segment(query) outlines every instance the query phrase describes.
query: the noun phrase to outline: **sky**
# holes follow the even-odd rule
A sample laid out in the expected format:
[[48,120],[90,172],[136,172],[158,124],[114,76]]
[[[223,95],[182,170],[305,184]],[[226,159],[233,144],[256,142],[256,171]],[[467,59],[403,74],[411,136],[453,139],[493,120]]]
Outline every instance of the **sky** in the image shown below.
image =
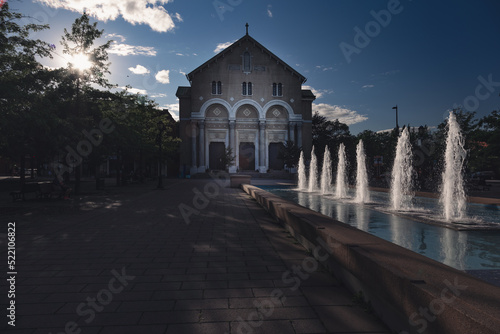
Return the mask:
[[52,67],[66,66],[67,62],[60,43],[64,28],[69,29],[74,21],[85,10],[104,32],[98,44],[113,40],[109,53],[111,63],[109,80],[120,87],[131,86],[132,92],[147,95],[178,119],[178,99],[174,96],[178,86],[189,86],[186,75],[245,34],[245,23],[249,23],[249,34],[272,52],[308,79],[303,88],[312,90],[317,95],[312,108],[329,119],[337,119],[349,125],[352,134],[366,130],[380,131],[395,127],[396,118],[394,106],[398,106],[399,125],[435,127],[445,119],[450,109],[460,106],[465,110],[477,112],[477,119],[500,107],[500,3],[496,0],[438,0],[308,0],[159,0],[8,0],[11,9],[28,16],[23,21],[50,25],[50,29],[31,35],[56,45],[54,58],[41,60],[44,65]]

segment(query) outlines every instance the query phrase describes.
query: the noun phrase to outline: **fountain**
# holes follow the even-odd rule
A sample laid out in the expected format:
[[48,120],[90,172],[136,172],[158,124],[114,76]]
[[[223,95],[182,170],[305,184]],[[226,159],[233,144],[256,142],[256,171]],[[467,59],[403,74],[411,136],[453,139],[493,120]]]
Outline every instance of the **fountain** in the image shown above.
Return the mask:
[[316,156],[314,152],[314,145],[312,148],[311,155],[311,159],[309,171],[309,178],[308,191],[310,192],[314,192],[319,190],[318,182],[317,169],[317,160]]
[[307,182],[306,170],[304,160],[303,151],[301,151],[299,160],[298,171],[298,189],[299,191],[303,191],[307,190],[308,185]]
[[335,196],[324,196],[328,189],[329,155],[326,151],[321,176],[321,194],[317,190],[316,157],[312,151],[310,179],[306,180],[304,168],[299,168],[299,188],[304,189],[298,192],[274,187],[268,191],[334,218],[345,223],[461,270],[468,270],[500,268],[500,218],[498,205],[466,204],[466,200],[462,170],[466,153],[463,139],[455,115],[450,112],[443,167],[440,200],[424,194],[414,197],[412,179],[413,173],[411,148],[408,128],[403,129],[398,141],[393,169],[390,193],[383,191],[368,191],[366,164],[362,140],[357,145],[357,163],[356,188],[351,190],[348,186],[345,146],[341,143],[338,153],[339,159],[338,163]]
[[332,165],[329,148],[326,145],[325,149],[322,169],[320,186],[321,184],[321,193],[324,194],[330,194],[331,192],[332,178]]
[[335,196],[338,198],[346,198],[348,193],[347,174],[346,170],[347,168],[346,158],[345,151],[345,146],[342,142],[339,147],[338,156],[338,164],[336,178],[336,189]]
[[357,168],[356,179],[356,187],[355,202],[360,203],[366,203],[370,201],[368,189],[368,177],[366,167],[366,159],[364,149],[363,142],[364,141],[360,140],[357,146],[356,153]]
[[403,210],[407,211],[412,209],[413,190],[412,177],[413,173],[412,158],[412,150],[410,142],[408,127],[402,131],[402,132],[398,140],[396,151],[396,155],[392,172],[392,177],[390,195],[391,208],[394,210]]
[[464,147],[464,141],[461,133],[460,128],[453,111],[450,111],[447,125],[448,129],[446,141],[446,148],[444,158],[444,168],[442,174],[441,192],[439,201],[442,208],[442,213],[446,221],[461,219],[465,218],[466,204],[466,198],[462,173],[462,169],[466,154]]

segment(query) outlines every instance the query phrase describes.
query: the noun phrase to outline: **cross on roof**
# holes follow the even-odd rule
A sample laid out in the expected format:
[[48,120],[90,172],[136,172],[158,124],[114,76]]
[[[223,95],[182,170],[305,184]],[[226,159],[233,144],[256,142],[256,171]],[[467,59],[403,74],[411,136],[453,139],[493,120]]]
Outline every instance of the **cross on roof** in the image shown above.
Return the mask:
[[246,28],[246,35],[248,35],[248,29],[249,25],[247,22],[245,26]]

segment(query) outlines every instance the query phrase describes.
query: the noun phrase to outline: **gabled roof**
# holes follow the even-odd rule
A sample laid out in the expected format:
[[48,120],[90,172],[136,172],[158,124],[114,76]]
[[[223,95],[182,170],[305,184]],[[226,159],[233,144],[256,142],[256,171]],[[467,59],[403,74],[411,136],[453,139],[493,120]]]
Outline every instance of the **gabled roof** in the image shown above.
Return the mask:
[[295,70],[253,38],[247,34],[241,38],[210,59],[201,65],[191,72],[186,75],[187,79],[191,82],[196,73],[201,72],[205,68],[211,66],[209,65],[216,62],[220,59],[225,57],[229,53],[231,53],[234,48],[238,46],[243,42],[248,41],[258,48],[262,50],[262,52],[268,54],[272,58],[276,60],[278,64],[284,65],[284,69],[290,71],[294,75],[298,77],[302,84],[308,80],[305,77]]

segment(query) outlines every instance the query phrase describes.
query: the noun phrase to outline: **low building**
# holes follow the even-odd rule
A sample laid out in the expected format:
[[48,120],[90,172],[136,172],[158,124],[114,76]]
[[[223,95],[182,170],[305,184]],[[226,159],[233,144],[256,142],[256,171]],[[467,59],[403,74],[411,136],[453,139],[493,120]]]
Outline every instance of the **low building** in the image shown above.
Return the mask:
[[235,157],[235,164],[229,167],[229,172],[249,170],[263,172],[270,170],[280,170],[284,168],[283,161],[279,159],[279,153],[285,141],[291,140],[307,154],[311,151],[312,135],[312,103],[316,98],[310,90],[303,90],[302,86],[307,79],[249,35],[248,30],[244,36],[209,60],[185,76],[191,85],[178,87],[176,95],[179,99],[180,136],[182,140],[180,154],[180,164],[181,172],[192,175],[210,170],[218,170],[225,169],[222,157],[229,147]]

